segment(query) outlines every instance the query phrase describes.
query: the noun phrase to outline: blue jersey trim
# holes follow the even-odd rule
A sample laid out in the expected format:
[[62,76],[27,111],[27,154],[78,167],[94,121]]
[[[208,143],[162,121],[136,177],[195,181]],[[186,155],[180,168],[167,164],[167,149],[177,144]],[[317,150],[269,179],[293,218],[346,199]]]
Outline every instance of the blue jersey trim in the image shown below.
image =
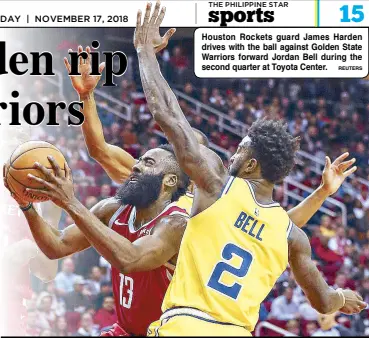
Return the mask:
[[[171,318],[178,316],[188,316],[208,322],[209,322],[222,325],[230,325],[244,328],[246,327],[230,323],[221,322],[214,320],[208,319],[198,316],[190,314],[175,314],[175,315],[167,317],[166,320],[168,320]],[[176,306],[166,310],[163,314],[164,314],[174,309],[182,309],[180,308],[187,309],[193,309],[199,311],[201,311],[197,309],[192,307],[180,306]]]
[[234,176],[230,176],[227,180],[223,187],[219,196],[218,199],[225,195],[226,194],[227,194],[230,189],[231,185],[232,185],[235,178]]
[[244,181],[246,182],[249,188],[253,199],[256,204],[261,207],[266,208],[280,207],[280,204],[276,202],[273,202],[266,204],[259,203],[256,199],[254,191],[252,187],[252,186],[249,181],[245,179]]
[[287,239],[289,239],[291,233],[294,225],[294,224],[290,219],[289,225],[287,229]]
[[233,326],[237,326],[243,328],[245,328],[244,327],[230,323],[219,322],[214,320],[206,319],[195,315],[187,314],[178,314],[171,316],[165,319],[168,321],[173,318],[176,317],[181,316],[185,316],[192,317],[196,319],[202,320],[203,321],[220,325]]

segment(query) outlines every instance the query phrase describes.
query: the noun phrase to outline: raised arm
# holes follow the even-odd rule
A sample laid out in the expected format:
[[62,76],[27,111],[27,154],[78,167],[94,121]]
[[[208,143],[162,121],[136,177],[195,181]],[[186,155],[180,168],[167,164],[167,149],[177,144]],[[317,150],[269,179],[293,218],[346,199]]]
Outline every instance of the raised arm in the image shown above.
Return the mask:
[[[83,103],[83,109],[80,110],[84,115],[85,119],[82,125],[82,130],[90,156],[98,162],[113,181],[120,184],[131,174],[133,167],[137,161],[127,152],[121,148],[106,142],[103,131],[103,127],[98,114],[94,95],[94,91],[101,77],[90,75],[91,71],[91,67],[90,46],[85,49],[89,57],[85,61],[80,63],[78,69],[81,76],[70,76],[73,87],[76,91]],[[155,52],[158,52],[167,46],[170,36],[166,36],[161,39]],[[63,58],[68,73],[70,73],[71,67],[67,58]],[[101,63],[99,71],[102,72],[104,68],[104,63]],[[81,53],[83,51],[82,46],[78,46],[78,52]]]
[[[226,175],[226,171],[221,162],[220,158],[212,151],[200,145],[190,125],[184,115],[174,94],[160,72],[159,64],[156,59],[154,47],[156,45],[156,41],[160,38],[159,27],[165,15],[165,6],[160,10],[160,2],[157,2],[153,14],[150,19],[151,8],[151,4],[147,5],[143,23],[141,26],[141,11],[138,12],[134,42],[138,55],[141,79],[149,108],[154,118],[161,128],[169,141],[174,147],[176,155],[181,167],[195,183],[197,187],[204,190],[209,193],[213,193],[213,189],[217,190],[222,186]],[[172,34],[176,30],[172,29],[165,34]]]
[[32,176],[32,179],[43,185],[48,190],[37,190],[29,189],[33,192],[51,198],[53,202],[65,209],[73,219],[80,230],[87,239],[86,244],[89,243],[110,263],[124,273],[136,271],[144,271],[154,269],[166,263],[174,256],[178,253],[180,244],[186,223],[186,218],[182,216],[171,216],[162,218],[160,223],[154,230],[153,234],[137,241],[133,243],[106,226],[97,216],[82,205],[74,196],[72,178],[70,169],[67,167],[65,177],[57,164],[53,159],[49,159],[55,174],[50,173],[43,165],[38,167],[47,178],[47,181]]
[[105,140],[103,132],[103,128],[96,109],[96,105],[93,92],[87,95],[81,95],[80,99],[84,104],[84,108],[81,110],[85,117],[85,121],[82,125],[82,129],[85,140],[90,156],[98,162],[113,181],[120,184],[131,174],[133,165],[134,166],[136,161],[130,154],[120,147],[107,143]]
[[[130,154],[121,148],[106,142],[103,132],[103,127],[99,118],[94,97],[94,91],[99,81],[101,76],[91,75],[91,65],[90,46],[85,49],[88,55],[87,61],[79,63],[79,72],[82,76],[70,76],[71,81],[73,86],[83,103],[83,108],[81,111],[85,117],[84,123],[82,125],[82,129],[88,151],[91,157],[95,159],[103,168],[109,176],[114,182],[121,183],[131,174],[132,168],[136,161]],[[65,66],[70,74],[71,67],[67,58],[64,58]],[[104,63],[101,63],[99,71],[102,72],[104,68]],[[78,50],[79,53],[83,52],[82,47],[79,45]]]
[[347,314],[352,314],[361,312],[367,305],[358,294],[350,290],[335,290],[327,284],[311,258],[311,249],[309,241],[305,233],[295,225],[291,232],[289,242],[289,263],[295,278],[297,282],[301,287],[312,307],[322,314],[329,314],[338,311]]
[[321,185],[311,194],[299,204],[288,212],[288,214],[293,223],[299,227],[303,227],[309,220],[321,207],[326,199],[337,191],[347,177],[356,171],[357,167],[350,167],[356,162],[355,158],[347,161],[343,161],[350,155],[347,152],[339,156],[332,164],[329,157],[326,157],[326,161],[322,176]]

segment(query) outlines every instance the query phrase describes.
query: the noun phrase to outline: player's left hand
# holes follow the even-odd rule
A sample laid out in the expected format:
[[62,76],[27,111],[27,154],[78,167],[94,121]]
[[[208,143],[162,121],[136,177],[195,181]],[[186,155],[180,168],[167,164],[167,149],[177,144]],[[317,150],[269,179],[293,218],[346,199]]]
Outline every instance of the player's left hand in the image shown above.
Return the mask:
[[67,163],[65,163],[65,173],[59,166],[52,156],[47,156],[53,170],[52,171],[48,169],[39,163],[35,162],[34,168],[40,171],[46,178],[46,180],[35,176],[31,174],[28,174],[28,178],[32,181],[39,183],[44,188],[40,189],[36,189],[28,188],[26,190],[33,193],[37,195],[49,197],[56,205],[64,209],[65,209],[72,203],[75,198],[73,184],[72,173]]
[[[71,80],[73,87],[82,99],[93,92],[99,81],[101,77],[101,75],[91,75],[92,66],[91,65],[91,48],[86,46],[86,52],[88,56],[86,60],[83,60],[82,57],[79,58],[78,71],[81,75],[77,76],[73,76],[69,75]],[[71,66],[67,58],[65,56],[64,63],[66,68],[69,74],[71,73]],[[104,62],[99,65],[99,70],[100,74],[101,74],[105,67],[105,63]],[[80,55],[83,51],[82,46],[78,46],[78,52]],[[68,51],[70,53],[74,51],[70,48]]]
[[134,46],[138,51],[142,48],[148,46],[154,48],[155,53],[159,52],[166,47],[170,38],[172,37],[176,30],[175,28],[172,28],[167,31],[163,37],[160,36],[159,28],[164,18],[166,9],[165,7],[161,8],[160,1],[157,1],[155,7],[154,11],[150,19],[152,5],[151,3],[147,3],[143,24],[141,25],[142,12],[139,9],[137,16],[137,20],[135,32],[134,37]]
[[343,161],[349,156],[349,153],[347,152],[338,157],[332,164],[330,158],[326,156],[325,166],[323,171],[321,184],[320,189],[322,189],[327,196],[334,194],[339,188],[347,177],[353,173],[357,170],[356,166],[352,167],[356,160],[355,158],[347,161]]

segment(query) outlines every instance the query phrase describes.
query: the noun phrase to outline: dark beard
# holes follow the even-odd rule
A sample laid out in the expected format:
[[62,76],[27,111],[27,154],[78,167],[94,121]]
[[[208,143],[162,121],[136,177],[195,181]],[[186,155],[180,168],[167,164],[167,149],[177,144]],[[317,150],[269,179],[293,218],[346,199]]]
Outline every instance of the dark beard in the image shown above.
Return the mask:
[[237,177],[239,172],[239,168],[238,168],[233,165],[231,169],[230,167],[228,170],[230,176],[232,176]]
[[157,175],[143,174],[137,174],[137,181],[133,183],[128,179],[119,187],[115,196],[122,204],[135,206],[138,209],[143,209],[147,208],[152,204],[159,198],[161,190],[164,174]]

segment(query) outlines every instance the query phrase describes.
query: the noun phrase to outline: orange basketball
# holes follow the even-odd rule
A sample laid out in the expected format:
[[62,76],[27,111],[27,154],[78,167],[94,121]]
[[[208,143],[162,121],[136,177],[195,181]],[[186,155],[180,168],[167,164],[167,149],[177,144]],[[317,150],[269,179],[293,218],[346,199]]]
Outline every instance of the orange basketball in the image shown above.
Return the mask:
[[47,168],[53,170],[47,156],[51,155],[65,173],[65,158],[61,152],[54,146],[48,142],[38,141],[30,141],[18,146],[12,154],[8,162],[9,166],[6,176],[6,180],[11,191],[30,202],[39,202],[48,201],[47,197],[37,195],[26,191],[25,189],[28,188],[42,189],[43,187],[37,182],[32,181],[26,176],[29,174],[45,179],[44,175],[38,170],[33,168],[35,162],[38,162]]

